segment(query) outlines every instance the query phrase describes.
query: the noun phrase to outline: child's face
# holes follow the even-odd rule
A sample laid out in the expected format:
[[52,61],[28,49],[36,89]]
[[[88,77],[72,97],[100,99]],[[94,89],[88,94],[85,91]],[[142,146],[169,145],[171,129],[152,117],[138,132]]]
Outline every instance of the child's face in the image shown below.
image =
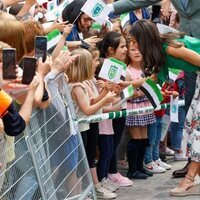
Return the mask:
[[126,39],[125,41],[124,37],[121,37],[119,45],[115,52],[115,55],[113,57],[119,60],[124,61],[126,57],[127,53]]
[[99,59],[99,55],[100,57],[99,51],[95,51],[94,54],[95,55],[93,59],[92,58],[92,62],[93,74],[95,74],[96,69],[99,64],[100,64]]
[[128,54],[132,62],[137,62],[137,63],[142,61],[142,56],[138,48],[138,45],[135,43],[131,42],[129,45]]

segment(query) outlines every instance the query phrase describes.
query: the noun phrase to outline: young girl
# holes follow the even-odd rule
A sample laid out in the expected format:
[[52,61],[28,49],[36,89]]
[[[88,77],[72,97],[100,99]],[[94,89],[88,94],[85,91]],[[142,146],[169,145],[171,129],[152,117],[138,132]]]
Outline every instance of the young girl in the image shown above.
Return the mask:
[[[152,174],[144,170],[143,166],[143,162],[145,153],[145,149],[147,144],[147,125],[155,123],[155,116],[153,112],[149,112],[151,113],[140,114],[126,117],[126,125],[128,129],[131,139],[128,144],[127,158],[128,158],[129,167],[127,175],[129,178],[138,179],[146,179],[149,175],[152,176]],[[134,43],[130,42],[128,46],[128,55],[130,59],[130,63],[127,68],[127,72],[129,73],[129,80],[133,80],[140,79],[144,75],[142,71],[142,56],[140,52]],[[127,109],[133,109],[145,107],[152,105],[150,102],[140,89],[135,88],[135,96],[137,97],[128,100]]]
[[[121,61],[125,61],[127,51],[126,42],[123,36],[119,33],[113,32],[109,32],[100,43],[100,53],[101,57],[107,58],[112,57]],[[114,135],[113,136],[113,155],[110,164],[108,178],[115,183],[116,183],[120,186],[130,186],[134,183],[128,179],[129,178],[124,177],[118,172],[117,171],[117,153],[116,151],[118,146],[121,139],[121,135],[122,135],[125,123],[125,118],[120,118],[118,119],[114,119],[113,122]]]
[[155,26],[155,25],[148,21],[140,20],[133,25],[130,31],[132,41],[136,42],[143,56],[144,62],[143,68],[148,69],[152,72],[159,72],[159,66],[163,67],[159,75],[159,78],[163,79],[167,78],[168,74],[168,67],[172,67],[186,71],[190,71],[197,72],[197,77],[195,93],[190,107],[186,119],[186,129],[183,129],[191,136],[191,162],[189,170],[187,174],[179,186],[171,191],[170,194],[174,196],[192,195],[196,193],[197,190],[200,191],[200,185],[198,184],[194,186],[194,178],[196,174],[200,173],[200,153],[199,142],[198,138],[200,134],[200,121],[199,114],[200,106],[199,102],[200,98],[200,89],[199,85],[200,81],[200,75],[199,71],[200,67],[200,40],[196,38],[188,37],[190,36],[179,37],[178,43],[169,35],[164,36],[162,43],[158,31]]
[[[89,165],[91,172],[96,191],[97,198],[100,198],[111,199],[116,197],[116,194],[112,193],[116,190],[109,191],[108,189],[104,188],[102,184],[98,180],[95,161],[96,153],[96,149],[98,140],[98,136],[99,132],[98,123],[90,123],[90,129],[88,130],[82,135],[83,139],[85,139],[86,147],[85,147]],[[91,47],[89,50],[92,56],[92,66],[93,78],[89,80],[84,81],[83,83],[87,89],[89,96],[91,105],[95,104],[107,95],[108,91],[106,87],[102,90],[100,94],[99,93],[97,86],[97,81],[94,77],[96,69],[99,64],[99,54],[100,56],[99,50],[95,47]],[[102,109],[95,113],[98,114],[102,113]]]
[[[91,104],[88,91],[89,89],[90,94],[90,98],[94,93],[89,87],[87,83],[82,82],[93,79],[94,74],[92,64],[92,56],[90,52],[84,49],[79,49],[72,51],[72,55],[80,54],[80,56],[76,59],[74,63],[70,65],[66,72],[69,80],[69,84],[71,92],[71,96],[74,104],[77,117],[86,117],[93,114],[97,113],[102,107],[108,103],[113,101],[115,96],[116,96],[113,92],[109,92],[102,98],[95,103]],[[86,153],[93,176],[94,180],[94,185],[95,183],[99,194],[100,192],[102,195],[107,195],[108,198],[115,198],[116,194],[112,193],[108,193],[105,194],[105,190],[100,189],[98,185],[98,181],[96,177],[95,167],[94,160],[96,149],[96,145],[88,146],[87,145],[88,140],[87,136],[91,137],[91,133],[94,134],[98,131],[97,124],[88,124],[84,123],[79,125],[79,129],[81,133],[86,151]],[[96,141],[95,135],[92,135],[94,144]],[[88,144],[91,144],[91,140]],[[95,131],[94,133],[90,131]]]

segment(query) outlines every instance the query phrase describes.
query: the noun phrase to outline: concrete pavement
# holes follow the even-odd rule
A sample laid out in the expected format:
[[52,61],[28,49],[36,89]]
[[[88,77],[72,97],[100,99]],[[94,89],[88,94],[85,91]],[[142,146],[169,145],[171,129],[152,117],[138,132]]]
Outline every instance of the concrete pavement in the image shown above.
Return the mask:
[[[168,160],[168,164],[172,164],[172,169],[162,174],[154,174],[154,176],[149,178],[146,180],[132,180],[134,181],[134,185],[132,187],[122,188],[117,192],[118,196],[117,199],[122,200],[200,200],[200,196],[196,196],[178,197],[173,197],[169,196],[169,191],[173,188],[177,186],[177,184],[182,180],[179,178],[173,179],[171,175],[174,170],[179,169],[180,169],[185,166],[186,162],[180,161],[175,161],[174,162],[172,158]],[[121,174],[126,176],[126,170],[120,170]]]

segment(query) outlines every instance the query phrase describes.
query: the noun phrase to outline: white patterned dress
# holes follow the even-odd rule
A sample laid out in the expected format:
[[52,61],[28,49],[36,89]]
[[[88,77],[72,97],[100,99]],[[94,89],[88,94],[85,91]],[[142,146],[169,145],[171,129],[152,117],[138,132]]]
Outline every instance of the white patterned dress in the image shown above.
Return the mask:
[[184,131],[188,134],[190,135],[188,143],[191,157],[191,161],[192,160],[196,162],[200,162],[200,72],[198,72],[197,75],[196,85],[194,97],[193,98],[186,118]]

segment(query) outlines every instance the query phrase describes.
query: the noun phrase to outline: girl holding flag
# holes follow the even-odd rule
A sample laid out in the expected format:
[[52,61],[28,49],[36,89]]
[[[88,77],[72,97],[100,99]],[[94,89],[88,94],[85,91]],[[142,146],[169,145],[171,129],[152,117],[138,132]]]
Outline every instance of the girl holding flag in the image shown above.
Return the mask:
[[179,186],[174,189],[170,191],[170,195],[175,196],[182,196],[200,194],[200,184],[194,185],[194,178],[196,174],[200,174],[200,139],[199,141],[200,133],[200,76],[200,71],[199,73],[200,65],[200,41],[199,39],[186,36],[179,34],[172,34],[160,35],[157,28],[152,22],[144,20],[140,20],[132,25],[130,32],[131,36],[131,40],[137,45],[141,52],[143,56],[143,68],[144,72],[150,74],[155,73],[159,73],[158,77],[163,81],[168,78],[168,68],[171,67],[187,71],[197,72],[197,77],[195,94],[188,112],[186,119],[186,124],[184,129],[190,136],[191,165],[187,174]]

